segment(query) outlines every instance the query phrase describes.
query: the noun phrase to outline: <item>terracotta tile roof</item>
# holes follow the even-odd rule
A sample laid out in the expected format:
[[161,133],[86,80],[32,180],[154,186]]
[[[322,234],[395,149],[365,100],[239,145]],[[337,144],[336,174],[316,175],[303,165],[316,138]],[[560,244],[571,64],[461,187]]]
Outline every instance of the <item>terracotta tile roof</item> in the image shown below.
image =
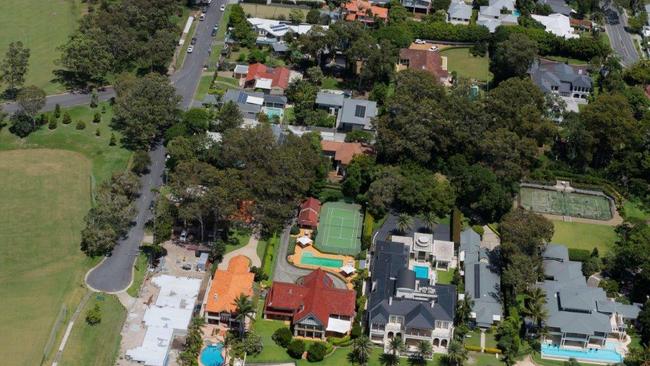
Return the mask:
[[250,260],[245,256],[239,255],[230,259],[227,270],[217,270],[214,275],[208,295],[206,307],[206,311],[215,313],[226,312],[235,313],[236,307],[233,303],[236,298],[243,294],[252,298],[253,290],[254,274],[249,272],[249,268]]
[[592,22],[588,20],[584,19],[583,20],[579,19],[570,18],[570,26],[575,27],[583,27],[589,29],[591,29],[592,25]]
[[321,205],[320,201],[312,197],[310,197],[302,203],[300,207],[300,211],[298,217],[298,221],[299,225],[316,227],[318,225],[319,213],[320,213]]
[[411,69],[422,70],[430,72],[438,78],[447,78],[449,74],[447,70],[442,70],[442,59],[439,53],[434,51],[417,49],[410,49],[402,48],[399,53],[400,63],[404,60],[408,60],[408,68]]
[[290,69],[283,67],[272,68],[260,63],[256,63],[249,65],[247,76],[245,81],[248,82],[259,79],[271,79],[272,81],[271,86],[286,89],[289,83],[290,73]]
[[355,20],[358,16],[369,17],[376,17],[383,20],[388,20],[388,9],[382,7],[371,5],[370,1],[360,0],[354,0],[344,4],[344,7],[347,11],[346,20]]
[[322,323],[323,327],[327,327],[330,315],[339,315],[353,317],[355,314],[355,292],[352,290],[335,288],[331,279],[327,276],[325,271],[318,269],[304,277],[301,284],[296,284],[280,282],[274,282],[272,287],[267,297],[265,306],[269,306],[273,308],[285,309],[293,311],[293,323],[298,322],[311,314]]
[[353,143],[345,142],[330,141],[322,140],[321,143],[322,150],[325,152],[334,153],[335,155],[334,159],[344,165],[348,165],[352,159],[355,155],[368,154],[372,153],[372,148],[366,145],[357,142]]

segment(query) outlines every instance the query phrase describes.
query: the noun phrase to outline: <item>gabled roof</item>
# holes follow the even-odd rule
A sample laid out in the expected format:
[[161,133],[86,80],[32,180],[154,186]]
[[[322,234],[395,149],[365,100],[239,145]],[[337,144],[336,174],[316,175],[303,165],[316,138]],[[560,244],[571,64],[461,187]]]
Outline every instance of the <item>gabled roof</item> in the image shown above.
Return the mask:
[[388,9],[382,7],[371,5],[370,1],[360,0],[352,0],[352,1],[345,3],[343,7],[347,10],[346,20],[354,21],[358,16],[375,17],[384,20],[388,20]]
[[463,19],[467,19],[467,20],[471,19],[472,13],[472,6],[466,3],[462,0],[455,0],[450,3],[450,5],[448,9],[448,13],[450,18]]
[[559,13],[568,16],[570,16],[573,11],[566,3],[565,0],[541,0],[541,4],[546,4],[550,6],[554,14],[555,13]]
[[426,71],[434,75],[438,79],[448,77],[448,71],[443,69],[442,59],[439,52],[428,50],[403,48],[399,52],[400,63],[403,60],[408,60],[408,68],[410,69]]
[[343,93],[333,93],[329,92],[319,91],[317,94],[315,102],[317,105],[330,106],[338,107],[342,107],[345,97]]
[[555,13],[547,16],[532,14],[531,17],[535,20],[543,25],[546,29],[546,31],[555,35],[561,37],[568,39],[573,38],[579,38],[578,34],[574,33],[574,30],[571,26],[568,16],[559,13]]
[[217,270],[214,275],[208,294],[206,306],[206,311],[215,313],[226,312],[234,313],[237,309],[233,301],[242,294],[249,297],[253,296],[253,290],[254,274],[249,272],[249,268],[250,260],[241,254],[232,258],[228,264],[227,270]]
[[354,156],[364,154],[368,154],[372,152],[372,148],[364,144],[356,142],[355,143],[347,142],[330,141],[326,140],[321,140],[321,147],[324,152],[333,153],[335,154],[334,159],[344,165],[348,165],[352,160]]
[[529,71],[532,81],[544,92],[551,92],[553,87],[557,87],[559,92],[571,92],[571,87],[574,86],[591,89],[593,85],[592,79],[588,74],[586,68],[577,66],[568,65],[564,63],[541,59],[533,62]]
[[353,99],[344,99],[341,113],[340,122],[344,123],[360,125],[365,129],[371,129],[371,119],[377,116],[377,103],[373,101],[351,98]]
[[320,201],[315,198],[311,197],[303,202],[300,206],[300,211],[298,217],[298,221],[299,225],[311,226],[314,227],[318,225],[319,213],[320,213],[321,205]]
[[542,256],[543,259],[556,260],[564,262],[569,260],[568,248],[566,246],[558,244],[549,243],[546,246]]
[[325,327],[327,327],[330,315],[355,316],[356,295],[353,290],[335,288],[332,281],[323,270],[319,268],[303,278],[301,284],[296,284],[280,282],[275,282],[267,295],[266,306],[278,309],[293,311],[293,323],[312,317]]
[[270,87],[278,87],[284,89],[286,89],[289,83],[290,73],[290,69],[283,67],[272,68],[260,63],[250,64],[247,75],[246,80],[248,82],[255,80],[263,79],[267,79],[271,80]]

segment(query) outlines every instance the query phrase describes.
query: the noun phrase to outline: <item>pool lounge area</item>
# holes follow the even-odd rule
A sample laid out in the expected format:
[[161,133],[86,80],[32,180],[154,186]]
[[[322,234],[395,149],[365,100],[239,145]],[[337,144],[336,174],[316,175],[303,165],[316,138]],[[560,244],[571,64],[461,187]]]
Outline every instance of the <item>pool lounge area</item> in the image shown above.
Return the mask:
[[542,358],[557,359],[567,360],[573,358],[580,362],[603,364],[619,363],[623,361],[623,356],[616,351],[614,344],[608,343],[604,349],[585,349],[587,350],[560,348],[560,346],[544,344],[541,347],[541,352]]

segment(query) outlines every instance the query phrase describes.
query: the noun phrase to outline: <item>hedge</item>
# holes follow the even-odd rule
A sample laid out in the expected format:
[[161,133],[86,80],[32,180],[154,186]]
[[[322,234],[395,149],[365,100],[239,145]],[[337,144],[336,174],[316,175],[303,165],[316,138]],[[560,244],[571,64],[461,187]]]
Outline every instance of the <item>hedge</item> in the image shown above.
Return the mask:
[[463,42],[474,43],[486,41],[490,40],[490,34],[488,29],[484,26],[455,24],[440,22],[419,22],[411,21],[407,24],[415,38],[434,40],[457,42]]
[[331,336],[327,338],[327,342],[333,345],[334,346],[341,347],[345,347],[351,344],[351,339],[350,335],[347,335],[343,337],[333,337]]
[[472,351],[481,352],[481,347],[479,346],[465,345],[465,349],[469,351]]
[[[321,8],[324,2],[322,1],[299,0],[271,0],[272,5],[273,4],[282,4],[291,5],[306,6],[312,8],[317,9]],[[243,2],[252,2],[254,1],[249,1],[247,0]],[[266,4],[266,1],[264,0],[263,3]],[[303,7],[301,7],[297,9],[303,9]]]
[[591,256],[591,251],[584,249],[573,248],[569,248],[568,251],[569,255],[569,259],[572,261],[576,261],[583,262],[587,261]]
[[490,348],[486,347],[484,350],[485,353],[494,354],[500,354],[503,352],[500,349],[496,348]]
[[374,228],[374,222],[375,222],[374,218],[370,212],[366,210],[364,218],[363,226],[362,241],[362,249],[369,249],[372,243],[372,236]]

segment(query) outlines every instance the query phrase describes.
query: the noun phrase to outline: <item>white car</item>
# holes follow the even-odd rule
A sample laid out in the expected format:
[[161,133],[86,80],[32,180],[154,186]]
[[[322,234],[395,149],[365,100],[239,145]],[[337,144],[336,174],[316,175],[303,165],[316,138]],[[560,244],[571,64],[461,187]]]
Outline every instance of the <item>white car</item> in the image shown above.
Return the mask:
[[417,44],[426,44],[426,41],[420,39],[416,39],[414,43]]
[[191,44],[187,49],[187,53],[192,53],[193,51],[193,47]]
[[199,18],[200,21],[204,21],[206,16],[206,14],[204,13],[202,13]]
[[184,230],[183,230],[180,235],[180,241],[182,242],[186,242],[187,240],[187,232]]
[[222,12],[226,11],[225,10],[225,5],[221,5],[220,10]]

